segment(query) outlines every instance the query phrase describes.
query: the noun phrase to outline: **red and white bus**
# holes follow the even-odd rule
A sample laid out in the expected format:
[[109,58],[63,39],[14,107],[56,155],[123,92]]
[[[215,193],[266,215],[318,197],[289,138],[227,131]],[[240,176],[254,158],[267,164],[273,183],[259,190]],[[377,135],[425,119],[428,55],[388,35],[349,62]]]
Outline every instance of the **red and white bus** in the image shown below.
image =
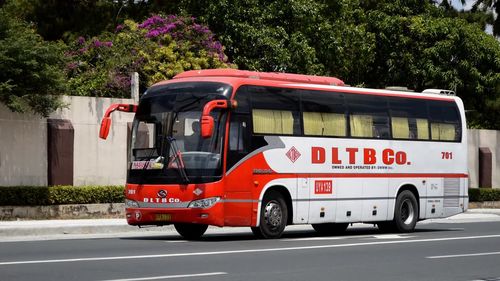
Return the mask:
[[421,93],[348,87],[337,78],[278,73],[265,73],[225,69],[183,72],[173,79],[156,84],[148,89],[141,98],[138,106],[117,104],[109,108],[102,123],[100,137],[106,138],[110,125],[110,114],[115,110],[135,112],[131,139],[126,192],[126,217],[130,225],[173,225],[181,235],[189,239],[201,238],[209,225],[221,226],[249,226],[258,237],[279,238],[288,224],[311,224],[315,230],[323,234],[331,234],[346,230],[349,223],[361,222],[375,224],[385,231],[412,232],[418,220],[445,217],[464,212],[468,205],[467,145],[464,106],[459,98],[441,90],[427,90]]

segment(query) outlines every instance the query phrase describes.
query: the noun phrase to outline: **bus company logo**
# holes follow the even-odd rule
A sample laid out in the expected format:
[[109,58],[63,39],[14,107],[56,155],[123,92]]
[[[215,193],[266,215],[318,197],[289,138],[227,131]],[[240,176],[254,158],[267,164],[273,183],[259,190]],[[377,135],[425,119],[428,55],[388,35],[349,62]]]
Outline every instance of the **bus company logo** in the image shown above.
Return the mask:
[[287,157],[294,163],[301,155],[299,151],[293,146],[288,151],[286,154]]
[[163,190],[159,190],[157,194],[158,197],[161,198],[166,198],[167,194],[167,191]]
[[[407,161],[407,154],[403,151],[398,151],[388,148],[378,151],[372,148],[367,148],[359,149],[361,148],[348,147],[344,149],[340,149],[337,147],[331,147],[330,151],[323,147],[311,147],[311,160],[312,164],[323,164],[329,162],[332,164],[351,164],[349,165],[357,164],[372,165],[380,163],[387,165],[411,165],[411,162]],[[361,158],[362,163],[357,163],[356,160]]]

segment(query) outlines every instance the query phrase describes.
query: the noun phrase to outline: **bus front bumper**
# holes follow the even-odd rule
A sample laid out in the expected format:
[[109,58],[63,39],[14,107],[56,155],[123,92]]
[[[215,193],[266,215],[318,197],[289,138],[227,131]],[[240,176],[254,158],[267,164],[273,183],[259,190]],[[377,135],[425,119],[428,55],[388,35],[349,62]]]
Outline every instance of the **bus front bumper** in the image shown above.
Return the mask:
[[208,224],[206,225],[224,226],[223,202],[219,202],[208,208],[138,208],[126,207],[126,218],[129,225],[139,226],[154,225],[158,226],[179,223]]

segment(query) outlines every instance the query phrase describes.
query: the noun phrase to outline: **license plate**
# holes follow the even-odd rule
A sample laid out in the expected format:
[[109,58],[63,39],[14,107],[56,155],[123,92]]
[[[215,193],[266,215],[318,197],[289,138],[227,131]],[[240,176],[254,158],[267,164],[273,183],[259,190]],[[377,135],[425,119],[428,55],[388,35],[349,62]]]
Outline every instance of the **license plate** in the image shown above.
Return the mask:
[[158,221],[170,221],[171,219],[171,214],[155,214],[155,220]]

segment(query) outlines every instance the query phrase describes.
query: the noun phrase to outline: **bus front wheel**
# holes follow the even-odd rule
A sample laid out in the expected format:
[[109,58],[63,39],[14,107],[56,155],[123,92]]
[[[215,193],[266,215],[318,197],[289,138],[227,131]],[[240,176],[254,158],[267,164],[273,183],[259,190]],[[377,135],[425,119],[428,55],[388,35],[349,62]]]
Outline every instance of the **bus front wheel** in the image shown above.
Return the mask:
[[186,239],[191,240],[196,240],[200,238],[206,231],[208,227],[208,225],[200,224],[178,223],[177,222],[174,226],[177,232]]
[[260,223],[258,227],[252,227],[252,231],[257,237],[262,238],[273,239],[281,237],[282,234],[286,226],[288,217],[288,211],[286,203],[283,197],[280,193],[275,191],[270,191],[264,198],[261,206],[260,219]]

